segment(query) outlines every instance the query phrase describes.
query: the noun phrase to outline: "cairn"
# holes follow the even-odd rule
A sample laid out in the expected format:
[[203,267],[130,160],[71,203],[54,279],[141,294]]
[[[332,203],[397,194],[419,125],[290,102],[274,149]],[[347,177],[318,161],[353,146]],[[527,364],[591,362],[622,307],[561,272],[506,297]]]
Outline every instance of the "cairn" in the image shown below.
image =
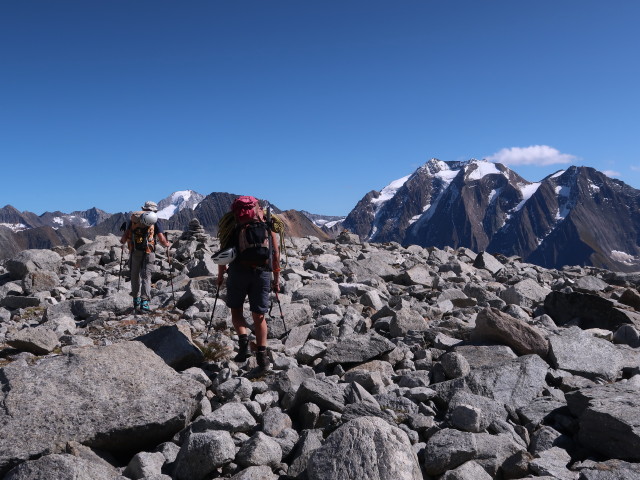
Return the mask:
[[206,242],[207,238],[207,235],[204,228],[198,219],[194,217],[189,223],[187,229],[183,233],[180,240],[195,240],[199,242]]

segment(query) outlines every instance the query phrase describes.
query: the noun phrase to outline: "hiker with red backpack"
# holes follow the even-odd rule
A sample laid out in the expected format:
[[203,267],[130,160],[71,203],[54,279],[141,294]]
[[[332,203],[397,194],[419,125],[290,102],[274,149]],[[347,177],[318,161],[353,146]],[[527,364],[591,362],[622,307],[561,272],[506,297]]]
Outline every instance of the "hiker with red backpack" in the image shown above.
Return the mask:
[[243,314],[243,303],[248,295],[257,347],[256,358],[259,369],[267,370],[270,364],[267,349],[267,337],[268,329],[265,315],[269,309],[269,296],[272,291],[279,292],[280,255],[273,225],[268,224],[264,212],[257,199],[251,196],[241,196],[232,203],[231,211],[222,218],[218,224],[221,250],[213,257],[218,266],[218,289],[220,288],[227,272],[227,305],[230,309],[234,328],[239,337],[238,353],[233,359],[238,362],[243,362],[250,356],[248,331]]
[[156,203],[148,200],[141,208],[143,210],[132,213],[120,241],[123,249],[126,242],[130,255],[129,261],[131,272],[131,295],[133,299],[134,311],[150,312],[149,304],[150,298],[152,267],[155,261],[156,238],[161,245],[168,249],[170,245],[165,236],[164,231],[159,221],[156,213],[158,209]]

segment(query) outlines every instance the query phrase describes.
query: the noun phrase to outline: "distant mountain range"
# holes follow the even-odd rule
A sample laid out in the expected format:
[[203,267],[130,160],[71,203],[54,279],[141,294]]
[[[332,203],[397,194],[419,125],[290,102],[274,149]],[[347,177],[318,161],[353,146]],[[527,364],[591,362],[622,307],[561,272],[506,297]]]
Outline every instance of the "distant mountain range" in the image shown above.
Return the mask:
[[[94,208],[86,211],[65,214],[61,212],[47,212],[39,216],[30,212],[21,212],[8,205],[0,209],[0,258],[10,258],[23,249],[36,248],[49,248],[60,245],[73,245],[81,237],[92,238],[110,233],[120,235],[121,224],[128,220],[131,212],[111,214]],[[185,230],[192,219],[197,218],[209,234],[216,234],[218,221],[229,209],[231,202],[240,195],[215,192],[207,196],[188,190],[175,192],[158,202],[158,215],[162,220],[165,230]],[[280,215],[290,236],[304,236],[313,235],[325,240],[330,237],[302,213],[294,210],[282,211],[273,205],[273,212]]]
[[372,191],[365,195],[342,223],[342,227],[358,234],[362,239],[372,242],[394,241],[407,245],[465,247],[478,251],[520,256],[527,262],[550,268],[560,268],[565,265],[590,265],[617,271],[640,271],[640,191],[589,167],[571,167],[557,172],[536,183],[529,182],[505,166],[485,161],[448,162],[432,159],[412,174],[394,182],[380,191]]
[[[591,168],[573,166],[555,173],[534,184],[503,165],[481,160],[449,162],[432,159],[411,174],[391,183],[380,191],[372,190],[361,199],[347,217],[334,217],[293,210],[283,211],[274,206],[274,212],[282,217],[290,236],[313,235],[323,239],[333,237],[345,229],[357,234],[365,242],[397,242],[404,245],[415,244],[427,247],[466,247],[473,250],[520,257],[525,261],[549,268],[560,268],[565,265],[590,265],[617,271],[640,271],[640,191]],[[73,244],[80,238],[119,232],[119,227],[130,213],[111,214],[97,209],[69,213],[47,212],[39,216],[29,212],[21,212],[9,205],[0,210],[0,258],[8,258],[24,248],[49,248],[56,245]],[[159,202],[159,216],[167,230],[184,230],[193,218],[198,218],[206,231],[215,235],[218,221],[228,210],[231,203],[239,195],[216,192],[206,195],[187,190],[173,193]]]

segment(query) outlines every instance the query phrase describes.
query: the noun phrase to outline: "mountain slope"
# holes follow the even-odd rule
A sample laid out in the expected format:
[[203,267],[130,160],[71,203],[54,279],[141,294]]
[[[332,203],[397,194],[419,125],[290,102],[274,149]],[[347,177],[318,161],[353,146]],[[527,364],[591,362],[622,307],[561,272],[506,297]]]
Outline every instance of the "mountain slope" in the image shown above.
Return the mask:
[[393,182],[382,190],[368,192],[345,219],[343,226],[368,241],[377,242],[396,241],[406,245],[465,247],[475,250],[521,256],[526,261],[550,268],[558,268],[564,265],[591,265],[619,271],[640,270],[640,192],[591,168],[574,166],[532,184],[505,166],[485,161],[447,162],[432,159],[408,176]]

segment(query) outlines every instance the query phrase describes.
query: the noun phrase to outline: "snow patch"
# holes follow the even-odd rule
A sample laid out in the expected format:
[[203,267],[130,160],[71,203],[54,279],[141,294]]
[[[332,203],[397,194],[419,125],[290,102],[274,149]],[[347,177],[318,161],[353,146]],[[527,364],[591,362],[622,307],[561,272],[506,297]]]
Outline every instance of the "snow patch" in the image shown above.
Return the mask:
[[[171,201],[173,202],[180,203],[188,201],[191,197],[192,196],[192,192],[191,190],[188,190],[184,191],[180,191],[174,192],[171,196]],[[183,202],[178,202],[181,198]]]
[[161,219],[169,219],[175,212],[178,206],[174,205],[170,205],[157,212],[157,217]]
[[474,165],[477,167],[466,177],[470,180],[479,180],[487,175],[494,174],[502,174],[502,172],[498,169],[494,163],[483,161],[474,161],[469,164],[469,166]]
[[399,189],[404,185],[411,175],[406,176],[392,182],[380,191],[380,195],[378,198],[371,200],[371,203],[379,207],[381,205],[387,201],[393,198]]
[[54,223],[60,226],[63,226],[64,224],[64,219],[60,217],[55,217],[52,219],[53,223]]
[[571,188],[566,186],[557,186],[555,189],[556,194],[558,195],[559,205],[558,211],[556,215],[556,220],[560,221],[565,219],[571,211],[572,206],[569,201],[569,199],[571,192]]
[[424,212],[428,211],[431,206],[431,204],[428,204],[424,206],[422,212],[419,214],[412,217],[409,221],[409,225],[413,224],[414,223],[420,219],[424,213]]
[[6,227],[10,229],[15,232],[17,232],[25,230],[28,228],[25,224],[19,223],[0,223],[0,226]]
[[627,264],[628,265],[632,265],[636,262],[636,257],[625,252],[620,251],[616,250],[612,250],[611,253],[611,258],[616,261]]
[[537,183],[527,184],[517,184],[520,188],[521,193],[523,197],[522,201],[512,210],[515,212],[519,211],[537,190],[542,183],[538,182]]

